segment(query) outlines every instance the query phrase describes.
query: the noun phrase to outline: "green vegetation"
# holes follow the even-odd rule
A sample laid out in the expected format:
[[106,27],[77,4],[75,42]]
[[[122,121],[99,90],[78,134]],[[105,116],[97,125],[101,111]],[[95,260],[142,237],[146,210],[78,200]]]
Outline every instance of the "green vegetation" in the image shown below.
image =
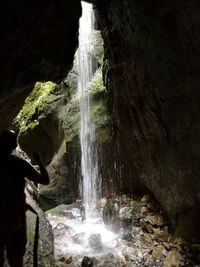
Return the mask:
[[95,34],[93,38],[94,38],[93,42],[94,46],[94,54],[98,61],[100,65],[102,65],[104,56],[103,41],[101,34],[101,32],[99,31],[95,31]]
[[74,138],[78,136],[79,132],[79,126],[80,116],[78,100],[76,95],[75,94],[69,103],[68,102],[68,107],[66,111],[67,116],[63,116],[65,119],[63,123],[65,131],[65,139],[68,143],[72,141],[73,141]]
[[107,109],[104,102],[101,100],[102,101],[98,101],[98,103],[94,103],[91,108],[91,117],[95,124],[97,128],[103,127],[107,126],[110,120],[110,118],[107,113]]
[[46,211],[46,214],[50,214],[55,215],[59,214],[62,210],[63,209],[62,205],[58,205],[60,206],[57,206],[51,209]]
[[111,136],[110,127],[111,119],[108,113],[106,103],[106,97],[107,91],[106,93],[106,88],[103,83],[102,76],[102,71],[100,68],[96,73],[93,79],[90,84],[89,91],[91,95],[92,101],[90,114],[91,118],[94,123],[96,127],[96,137],[98,142],[100,143],[104,143],[109,141]]
[[30,230],[28,231],[27,232],[27,238],[29,241],[30,243],[30,241],[33,242],[34,242],[35,234],[35,232]]
[[74,114],[73,116],[69,117],[68,118],[67,122],[65,124],[65,135],[66,139],[65,137],[66,142],[71,142],[74,138],[78,136],[79,132],[79,126],[80,114],[78,113]]
[[93,103],[92,107],[91,108],[91,117],[95,124],[96,128],[96,137],[99,143],[104,143],[109,141],[110,139],[111,134],[110,129],[110,118],[108,114],[107,109],[105,105],[105,101],[104,103],[103,100],[99,100],[98,102]]
[[106,94],[106,88],[103,84],[102,77],[102,72],[100,69],[95,75],[95,76],[91,82],[90,84],[89,91],[93,100],[91,108],[91,117],[95,124],[97,128],[102,127],[108,125],[108,124],[110,120],[107,110],[105,98]]
[[47,97],[48,96],[53,92],[56,87],[55,83],[48,81],[50,82],[43,82],[45,83],[40,82],[36,82],[34,88],[30,94],[26,99],[24,105],[19,113],[14,120],[14,124],[20,131],[21,132],[25,132],[29,129],[33,129],[35,127],[39,124],[39,115],[43,112]]
[[67,88],[68,92],[68,93],[70,96],[74,94],[77,90],[77,73],[76,68],[77,70],[77,64],[75,60],[74,61],[74,66],[72,70],[71,70],[67,76],[67,77],[64,82]]
[[90,85],[89,89],[89,93],[93,96],[101,95],[106,93],[106,88],[103,83],[102,76],[102,71],[100,70],[98,70],[95,75],[95,76],[91,82]]

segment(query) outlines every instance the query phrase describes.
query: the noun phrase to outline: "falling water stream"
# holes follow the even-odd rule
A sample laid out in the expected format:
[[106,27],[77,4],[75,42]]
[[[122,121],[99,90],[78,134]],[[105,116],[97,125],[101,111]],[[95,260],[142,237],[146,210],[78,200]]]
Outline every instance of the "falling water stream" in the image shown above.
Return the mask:
[[[75,203],[62,210],[62,216],[56,216],[49,214],[49,219],[54,229],[55,243],[55,257],[58,258],[63,255],[67,257],[73,256],[74,260],[77,263],[73,266],[79,266],[81,261],[84,256],[100,256],[113,250],[116,245],[116,234],[108,230],[104,226],[98,202],[100,202],[101,192],[101,181],[98,172],[98,164],[97,151],[95,145],[95,126],[90,117],[91,101],[88,90],[90,82],[95,71],[92,55],[93,26],[94,22],[93,8],[91,4],[82,2],[83,13],[80,21],[79,36],[79,47],[77,52],[78,64],[78,95],[80,111],[80,133],[81,155],[81,169],[80,192],[82,196],[82,205]],[[82,206],[84,210],[84,220],[81,211]]]
[[91,100],[89,92],[88,93],[89,84],[95,71],[93,68],[92,59],[92,54],[93,46],[92,42],[94,34],[93,26],[94,24],[94,17],[93,12],[92,5],[86,3],[82,3],[83,9],[83,14],[81,18],[79,32],[79,38],[78,61],[78,89],[80,112],[80,132],[81,154],[81,166],[82,176],[81,185],[82,197],[85,210],[86,219],[93,217],[97,208],[97,199],[99,198],[100,188],[98,185],[100,185],[98,179],[100,179],[98,172],[98,163],[97,153],[95,145],[95,126],[93,122],[90,117],[91,104]]

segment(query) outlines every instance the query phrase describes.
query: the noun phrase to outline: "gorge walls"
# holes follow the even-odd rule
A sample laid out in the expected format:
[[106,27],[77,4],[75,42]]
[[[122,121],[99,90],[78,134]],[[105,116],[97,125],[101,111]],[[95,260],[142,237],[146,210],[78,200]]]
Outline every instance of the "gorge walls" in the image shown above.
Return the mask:
[[[200,35],[200,3],[196,1],[161,1],[151,0],[147,1],[121,0],[106,1],[96,0],[95,5],[104,42],[105,55],[104,62],[104,78],[109,94],[109,106],[113,121],[113,144],[116,144],[117,150],[120,157],[120,165],[124,172],[124,179],[129,179],[122,186],[137,189],[138,180],[144,184],[155,196],[171,219],[172,224],[179,224],[178,231],[183,232],[185,228],[189,232],[194,230],[193,235],[197,234],[200,194],[200,183],[199,179],[200,169],[200,118],[198,114],[200,105],[199,82],[200,63],[199,59],[200,51],[199,39]],[[132,186],[136,182],[136,186]]]

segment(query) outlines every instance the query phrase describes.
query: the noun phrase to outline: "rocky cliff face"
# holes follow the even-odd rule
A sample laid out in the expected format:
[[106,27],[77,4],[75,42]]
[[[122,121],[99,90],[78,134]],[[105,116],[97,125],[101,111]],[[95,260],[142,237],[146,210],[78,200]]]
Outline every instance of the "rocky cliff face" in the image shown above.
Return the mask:
[[33,87],[34,82],[47,80],[56,81],[61,81],[67,74],[73,61],[74,52],[77,46],[78,38],[78,24],[81,13],[81,6],[79,0],[59,1],[44,1],[37,0],[27,2],[23,0],[16,2],[10,0],[1,2],[0,15],[0,33],[1,37],[0,48],[0,58],[1,62],[0,69],[0,95],[1,99],[0,108],[0,121],[1,119],[0,130],[8,127],[14,116],[19,112],[20,108],[23,104],[24,100]]
[[109,105],[114,124],[114,136],[120,161],[119,163],[129,179],[121,185],[125,187],[139,180],[153,193],[173,222],[179,224],[179,230],[186,229],[196,235],[194,225],[198,226],[198,221],[200,194],[199,172],[200,150],[200,120],[198,114],[200,101],[199,94],[199,77],[200,65],[199,61],[200,47],[199,41],[200,31],[199,23],[200,5],[199,1],[143,1],[123,0],[108,1],[98,0],[95,4],[104,41],[105,55],[104,77],[109,93]]

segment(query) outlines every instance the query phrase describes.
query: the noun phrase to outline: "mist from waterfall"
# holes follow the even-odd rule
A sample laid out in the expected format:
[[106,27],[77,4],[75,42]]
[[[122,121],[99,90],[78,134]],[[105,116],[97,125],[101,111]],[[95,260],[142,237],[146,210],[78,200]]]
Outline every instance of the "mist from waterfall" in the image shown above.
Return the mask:
[[92,5],[84,2],[82,2],[82,7],[83,11],[82,16],[80,20],[79,35],[78,62],[78,91],[80,110],[80,133],[81,155],[81,172],[82,176],[81,183],[80,187],[85,211],[86,218],[93,217],[97,207],[97,200],[100,196],[100,182],[97,180],[100,179],[98,172],[98,163],[97,150],[95,144],[95,126],[91,119],[90,115],[91,107],[91,100],[90,95],[88,91],[90,82],[95,71],[93,67],[93,63],[92,56],[93,46],[92,42],[94,34],[94,18],[93,9]]

